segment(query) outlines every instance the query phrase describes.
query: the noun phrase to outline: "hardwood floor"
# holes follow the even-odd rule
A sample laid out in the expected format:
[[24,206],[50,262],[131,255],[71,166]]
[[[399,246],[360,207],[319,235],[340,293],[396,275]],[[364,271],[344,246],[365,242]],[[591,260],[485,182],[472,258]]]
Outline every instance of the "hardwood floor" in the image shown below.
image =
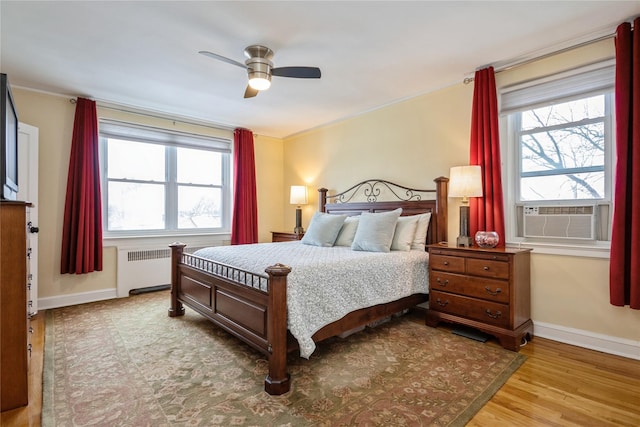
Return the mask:
[[[529,357],[521,367],[467,425],[472,427],[529,426],[624,426],[635,427],[640,425],[640,361],[601,353],[537,337],[520,350]],[[44,312],[40,312],[32,321],[34,332],[32,339],[33,347],[30,369],[30,401],[29,406],[0,414],[0,427],[39,427],[42,408],[42,380],[44,336]],[[491,340],[486,345],[498,345]]]
[[520,351],[529,357],[524,364],[476,415],[467,426],[599,426],[640,426],[640,361],[589,350],[537,337]]

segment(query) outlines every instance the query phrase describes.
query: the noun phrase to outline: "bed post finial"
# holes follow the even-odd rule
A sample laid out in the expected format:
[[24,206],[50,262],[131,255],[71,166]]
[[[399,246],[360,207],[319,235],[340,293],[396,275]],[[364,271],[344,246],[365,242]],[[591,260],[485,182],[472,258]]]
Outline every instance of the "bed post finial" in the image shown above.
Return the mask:
[[326,202],[328,189],[324,188],[320,188],[319,190],[318,188],[319,196],[319,212],[326,212]]

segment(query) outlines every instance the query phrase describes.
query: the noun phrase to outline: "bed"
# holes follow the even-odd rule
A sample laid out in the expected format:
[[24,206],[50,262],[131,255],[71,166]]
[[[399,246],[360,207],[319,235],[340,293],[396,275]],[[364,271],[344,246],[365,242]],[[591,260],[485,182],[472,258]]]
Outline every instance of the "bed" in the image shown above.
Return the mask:
[[[296,262],[290,262],[295,256],[284,253],[288,247],[316,251],[299,242],[284,243],[263,243],[252,245],[239,245],[229,250],[241,250],[242,258],[237,258],[236,262],[223,258],[219,248],[187,253],[184,243],[171,244],[171,304],[168,314],[172,317],[184,315],[184,305],[192,309],[267,356],[268,362],[268,373],[265,379],[265,391],[272,395],[280,395],[290,391],[291,379],[287,369],[287,354],[297,350],[306,358],[309,350],[305,341],[299,341],[289,329],[289,318],[296,319],[288,303],[287,293],[291,293],[289,302],[293,302],[301,279],[305,277],[302,265],[292,274]],[[447,241],[447,177],[435,178],[435,189],[420,190],[406,187],[383,180],[365,180],[340,193],[329,195],[327,189],[318,189],[319,211],[327,219],[325,214],[352,217],[365,213],[390,213],[398,209],[402,209],[402,217],[431,213],[425,244]],[[311,331],[310,339],[316,343],[333,336],[340,335],[420,304],[428,298],[425,290],[385,302],[356,309]],[[244,253],[272,247],[270,257],[277,260],[280,253],[284,262],[273,262],[261,271],[250,267],[241,259],[249,257]],[[352,267],[347,263],[332,265],[331,269],[344,269],[344,277]],[[336,254],[346,249],[335,247]],[[327,282],[340,280],[327,278]]]

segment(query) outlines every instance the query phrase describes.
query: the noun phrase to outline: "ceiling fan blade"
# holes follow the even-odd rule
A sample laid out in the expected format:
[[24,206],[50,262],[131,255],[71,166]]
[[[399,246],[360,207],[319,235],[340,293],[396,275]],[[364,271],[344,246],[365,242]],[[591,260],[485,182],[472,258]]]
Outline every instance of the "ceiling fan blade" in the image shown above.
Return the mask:
[[255,89],[248,85],[246,89],[244,94],[244,98],[248,98],[255,97],[259,92],[259,90]]
[[199,51],[199,53],[212,58],[234,65],[238,66],[244,69],[248,67],[244,64],[239,62],[225,57],[208,51]]
[[285,77],[304,78],[321,78],[321,72],[319,68],[315,67],[293,66],[288,67],[280,67],[272,69],[272,75],[277,76]]

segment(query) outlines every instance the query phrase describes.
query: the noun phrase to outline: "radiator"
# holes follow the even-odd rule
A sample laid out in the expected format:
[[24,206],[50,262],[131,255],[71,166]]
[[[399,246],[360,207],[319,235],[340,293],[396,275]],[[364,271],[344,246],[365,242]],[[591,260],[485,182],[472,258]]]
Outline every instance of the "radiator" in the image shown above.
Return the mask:
[[[117,297],[128,297],[131,290],[170,284],[171,278],[171,249],[165,246],[163,247],[139,247],[135,248],[129,247],[118,248],[117,261]],[[229,243],[225,242],[214,243],[205,245],[189,246],[185,247],[185,252],[191,253],[206,246],[214,246]]]

